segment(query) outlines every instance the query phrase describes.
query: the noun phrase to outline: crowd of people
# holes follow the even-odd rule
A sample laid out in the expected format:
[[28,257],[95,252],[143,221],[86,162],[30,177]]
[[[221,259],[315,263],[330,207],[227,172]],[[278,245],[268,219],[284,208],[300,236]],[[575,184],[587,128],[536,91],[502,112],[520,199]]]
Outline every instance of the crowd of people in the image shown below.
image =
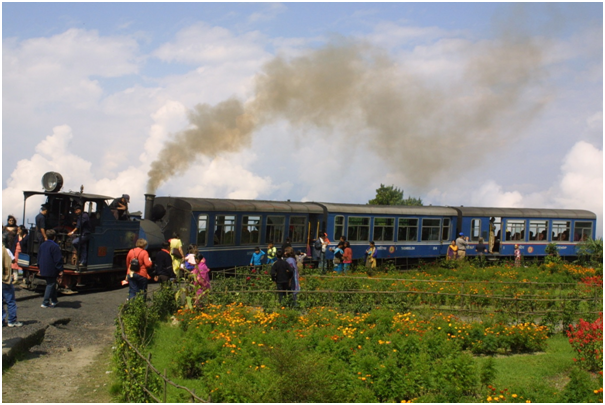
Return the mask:
[[128,299],[133,299],[139,293],[146,295],[148,284],[151,280],[162,283],[169,283],[178,282],[190,275],[193,279],[193,283],[196,287],[196,295],[199,296],[210,287],[209,269],[203,254],[199,253],[196,245],[189,245],[186,256],[184,252],[182,242],[178,234],[174,233],[168,241],[163,242],[161,250],[157,252],[153,263],[146,249],[148,244],[146,240],[141,238],[137,240],[135,248],[131,249],[126,257],[127,271],[123,284],[129,286],[129,294]]
[[[300,289],[299,278],[304,266],[304,261],[308,254],[301,251],[295,252],[288,238],[280,250],[276,249],[272,241],[268,242],[267,253],[256,247],[250,261],[251,270],[258,271],[263,264],[263,260],[266,256],[266,264],[271,266],[271,277],[276,286],[280,303],[288,295],[292,295],[292,304],[296,305],[297,294]],[[350,244],[343,235],[335,247],[330,247],[330,240],[325,232],[320,232],[319,237],[313,242],[313,259],[317,261],[318,267],[324,275],[327,271],[328,265],[325,254],[329,251],[334,253],[333,263],[335,271],[340,275],[350,271],[353,260],[353,252]],[[366,251],[366,258],[365,265],[370,268],[375,268],[377,252],[375,244],[372,240],[369,247]]]

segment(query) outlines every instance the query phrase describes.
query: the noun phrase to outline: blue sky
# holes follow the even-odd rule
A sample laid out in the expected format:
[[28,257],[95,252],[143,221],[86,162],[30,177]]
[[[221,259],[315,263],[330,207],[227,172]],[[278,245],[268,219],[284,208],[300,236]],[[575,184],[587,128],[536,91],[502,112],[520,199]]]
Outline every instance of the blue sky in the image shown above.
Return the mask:
[[[159,160],[170,141],[177,142],[178,161],[187,163],[161,181],[156,193],[214,197],[305,200],[366,203],[381,183],[395,185],[433,205],[583,208],[597,212],[602,235],[603,3],[16,3],[2,4],[3,36],[3,216],[22,213],[22,189],[38,189],[42,173],[53,170],[63,173],[67,187],[110,195],[131,194],[134,209],[141,209],[151,163]],[[218,106],[233,98],[255,125],[228,142],[225,134],[186,133],[197,105]],[[279,82],[284,94],[271,93]]]

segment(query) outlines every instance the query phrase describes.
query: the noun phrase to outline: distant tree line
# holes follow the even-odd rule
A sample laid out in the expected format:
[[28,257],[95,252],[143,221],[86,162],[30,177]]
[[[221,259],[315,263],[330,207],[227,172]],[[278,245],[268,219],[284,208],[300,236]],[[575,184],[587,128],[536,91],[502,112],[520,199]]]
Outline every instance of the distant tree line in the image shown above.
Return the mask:
[[368,204],[373,205],[393,205],[416,206],[423,206],[421,198],[409,197],[404,200],[404,191],[398,188],[394,187],[394,185],[388,186],[381,184],[380,188],[376,189],[376,197],[368,202]]

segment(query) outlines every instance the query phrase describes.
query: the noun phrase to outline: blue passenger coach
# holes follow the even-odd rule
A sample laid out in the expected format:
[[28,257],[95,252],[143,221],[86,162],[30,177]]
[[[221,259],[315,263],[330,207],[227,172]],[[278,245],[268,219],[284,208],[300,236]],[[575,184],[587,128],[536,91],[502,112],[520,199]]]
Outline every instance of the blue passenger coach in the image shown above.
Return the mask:
[[[561,256],[576,256],[576,248],[577,244],[590,238],[594,239],[596,232],[596,215],[590,211],[582,210],[560,209],[499,208],[458,207],[458,211],[462,229],[469,235],[471,243],[476,244],[481,236],[488,245],[490,236],[490,227],[495,240],[494,253],[506,256],[512,256],[514,251],[514,245],[518,244],[523,256],[546,256],[545,248],[550,243],[556,243]],[[476,254],[474,248],[466,252],[469,256]]]
[[363,258],[370,241],[374,241],[378,251],[378,258],[388,259],[403,258],[435,258],[446,254],[447,246],[455,233],[458,218],[457,211],[448,207],[434,207],[390,206],[316,203],[324,208],[328,236],[336,242],[343,234],[351,244],[354,259]]
[[[323,210],[318,205],[298,202],[287,202],[219,199],[168,197],[157,197],[154,204],[162,206],[165,212],[159,223],[167,240],[174,232],[178,233],[185,247],[189,244],[197,245],[199,251],[203,253],[210,266],[221,268],[249,264],[252,252],[257,245],[266,252],[267,242],[272,240],[278,249],[289,237],[294,249],[306,252],[311,236],[317,233],[317,223],[323,222]],[[154,206],[154,210],[161,214],[162,210]]]
[[[514,244],[519,244],[524,256],[544,256],[546,245],[555,241],[562,256],[575,256],[577,243],[595,237],[596,214],[583,210],[501,208],[418,206],[387,206],[309,202],[293,202],[267,201],[147,196],[146,217],[157,223],[168,240],[174,232],[179,234],[184,245],[193,244],[207,257],[210,265],[217,268],[248,264],[254,248],[258,246],[264,250],[271,239],[278,248],[290,237],[293,249],[308,252],[321,230],[327,233],[333,248],[342,235],[351,243],[354,260],[363,259],[370,241],[374,241],[378,250],[378,258],[402,261],[445,257],[449,243],[461,233],[470,238],[467,256],[477,255],[475,248],[481,237],[496,256],[513,256]],[[332,253],[328,251],[327,258],[332,259]]]

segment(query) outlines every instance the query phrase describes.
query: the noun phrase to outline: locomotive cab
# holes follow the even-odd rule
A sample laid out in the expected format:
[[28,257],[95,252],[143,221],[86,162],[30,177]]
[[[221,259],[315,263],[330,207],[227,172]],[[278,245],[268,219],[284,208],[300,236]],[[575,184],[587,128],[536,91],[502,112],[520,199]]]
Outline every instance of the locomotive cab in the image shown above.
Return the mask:
[[[83,188],[78,192],[60,192],[61,182],[48,182],[48,172],[43,178],[44,191],[24,191],[24,206],[23,219],[25,216],[27,199],[34,196],[43,196],[46,209],[45,222],[46,231],[53,229],[56,233],[55,242],[60,246],[63,258],[64,273],[59,285],[66,289],[118,284],[123,277],[126,270],[126,255],[139,236],[139,221],[120,221],[115,218],[107,204],[114,198],[106,196],[84,193]],[[28,288],[34,288],[45,283],[38,277],[38,250],[43,239],[35,223],[30,223],[29,240],[23,251],[23,259],[18,260],[24,271],[24,279]],[[79,220],[75,212],[76,205],[82,208],[81,217],[85,213],[89,216],[90,234],[85,243],[74,245],[75,238],[82,237],[81,229],[70,235]],[[86,263],[82,263],[82,258],[87,258]]]

